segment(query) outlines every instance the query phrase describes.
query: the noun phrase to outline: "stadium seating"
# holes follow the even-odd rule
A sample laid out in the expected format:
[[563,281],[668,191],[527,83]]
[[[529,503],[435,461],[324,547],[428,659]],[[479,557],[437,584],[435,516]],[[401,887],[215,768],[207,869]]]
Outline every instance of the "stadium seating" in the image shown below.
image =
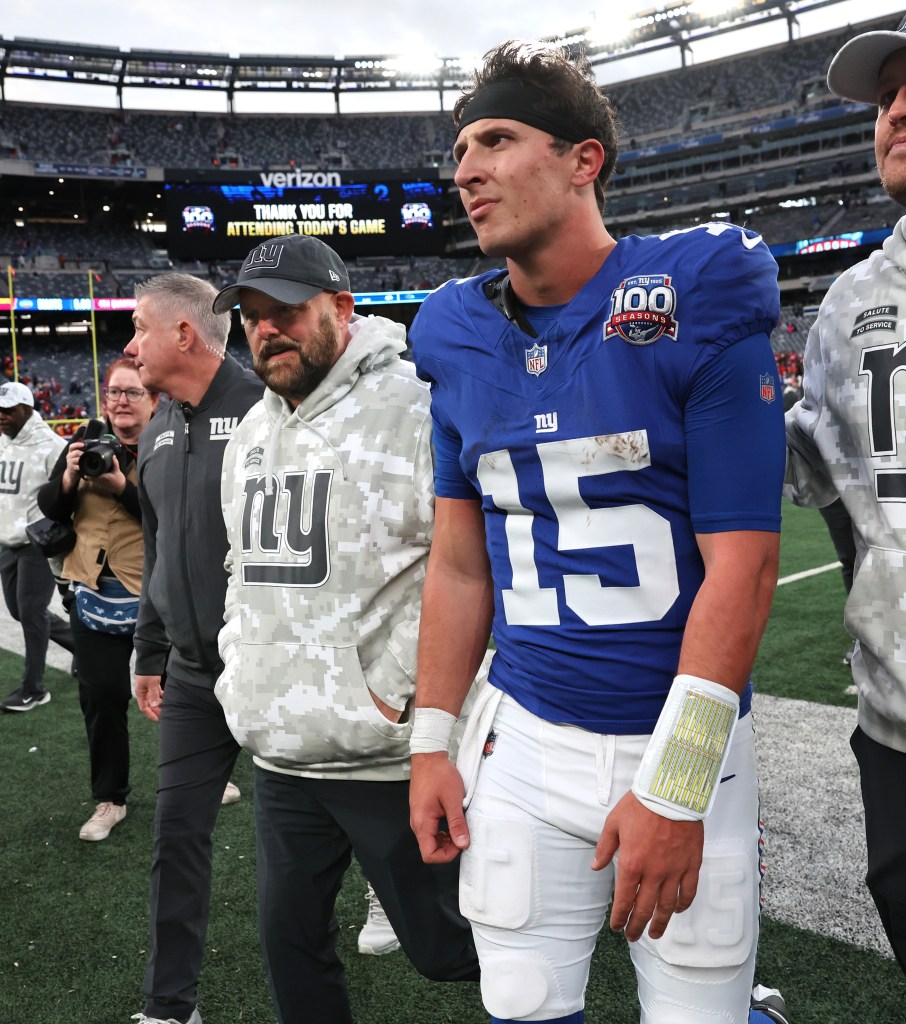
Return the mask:
[[[854,30],[847,28],[728,59],[607,86],[622,125],[620,154],[607,202],[607,224],[616,236],[679,229],[717,217],[742,223],[760,232],[769,245],[791,249],[798,242],[854,233],[890,230],[903,210],[879,191],[870,145],[874,111],[832,98],[823,82],[829,56]],[[0,223],[0,298],[8,292],[6,266],[14,266],[17,296],[85,296],[90,283],[96,297],[130,297],[137,282],[170,267],[204,276],[220,287],[234,278],[237,263],[181,263],[170,260],[164,234],[149,230],[143,198],[168,167],[202,171],[220,167],[251,169],[417,169],[434,166],[448,179],[452,177],[452,132],[449,113],[291,116],[171,113],[53,107],[7,101],[0,109],[0,155],[6,180],[15,183],[16,164],[31,181],[36,163],[118,169],[116,213],[85,211],[69,220],[8,215],[16,198],[8,193]],[[357,292],[423,289],[497,265],[480,257],[470,225],[451,194],[447,257],[350,258],[351,287]],[[811,320],[802,310],[814,305],[847,258],[844,239],[824,258],[779,257],[785,311],[771,341],[778,352],[801,353]],[[59,364],[63,350],[39,373],[67,380],[84,375],[83,367]],[[886,17],[867,27],[893,28],[897,19]]]

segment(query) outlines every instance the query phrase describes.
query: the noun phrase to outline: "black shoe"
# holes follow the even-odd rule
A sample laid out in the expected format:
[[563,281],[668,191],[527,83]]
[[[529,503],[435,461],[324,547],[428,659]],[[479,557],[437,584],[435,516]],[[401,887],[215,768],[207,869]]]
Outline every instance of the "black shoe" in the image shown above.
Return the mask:
[[48,703],[51,698],[50,692],[43,690],[36,693],[25,695],[20,688],[11,694],[0,704],[2,710],[11,712],[31,710],[35,707]]
[[[756,985],[753,991],[751,999],[751,1011],[756,1011],[755,1020],[764,1019],[775,1024],[789,1024],[790,1020],[784,1000],[779,991],[775,989],[770,989],[760,985]],[[750,1021],[753,1016],[750,1012]],[[757,1014],[763,1015],[760,1019]]]

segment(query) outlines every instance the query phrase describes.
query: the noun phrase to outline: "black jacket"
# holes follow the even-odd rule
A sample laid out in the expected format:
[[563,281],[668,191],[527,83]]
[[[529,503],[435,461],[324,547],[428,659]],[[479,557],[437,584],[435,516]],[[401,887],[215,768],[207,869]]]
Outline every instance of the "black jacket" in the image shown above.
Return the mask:
[[140,608],[134,640],[137,674],[160,675],[164,672],[182,681],[211,688],[222,670],[217,644],[218,633],[222,627],[227,576],[224,566],[228,545],[221,511],[220,490],[223,453],[234,428],[263,394],[263,384],[228,355],[196,408],[173,401],[159,411],[141,436],[139,448],[139,492],[143,516],[145,557]]

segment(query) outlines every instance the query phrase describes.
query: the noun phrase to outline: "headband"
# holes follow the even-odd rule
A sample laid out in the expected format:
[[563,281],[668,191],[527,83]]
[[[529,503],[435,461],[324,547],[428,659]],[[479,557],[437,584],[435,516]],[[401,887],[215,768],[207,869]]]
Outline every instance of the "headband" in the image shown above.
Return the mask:
[[596,133],[581,124],[569,121],[564,115],[550,110],[547,94],[540,87],[514,78],[489,83],[480,87],[465,107],[457,129],[457,136],[465,126],[485,118],[504,118],[518,121],[575,144],[596,137]]

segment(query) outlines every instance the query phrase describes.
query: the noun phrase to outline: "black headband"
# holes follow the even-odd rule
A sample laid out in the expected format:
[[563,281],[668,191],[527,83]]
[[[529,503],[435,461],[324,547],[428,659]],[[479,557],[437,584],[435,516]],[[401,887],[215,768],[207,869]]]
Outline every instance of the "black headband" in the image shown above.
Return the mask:
[[486,118],[504,118],[518,121],[575,144],[596,137],[596,133],[584,126],[568,120],[562,115],[550,110],[546,93],[536,85],[516,79],[507,79],[482,85],[465,107],[457,131],[457,137],[463,128],[478,120]]

